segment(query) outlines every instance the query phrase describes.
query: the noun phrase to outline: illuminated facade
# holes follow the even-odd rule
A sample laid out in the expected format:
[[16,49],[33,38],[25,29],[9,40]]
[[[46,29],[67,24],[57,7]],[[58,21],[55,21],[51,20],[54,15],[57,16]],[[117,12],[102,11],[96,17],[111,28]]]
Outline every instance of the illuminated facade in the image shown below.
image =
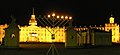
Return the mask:
[[[20,32],[20,42],[52,42],[51,36],[52,34],[48,31],[49,29],[52,33],[52,28],[48,27],[43,28],[45,27],[30,26],[23,26],[25,27],[20,27],[21,31]],[[55,35],[55,39],[52,41],[57,42],[65,42],[65,31],[64,33],[65,29],[66,28],[61,28],[57,27],[53,30],[56,31],[57,31]]]
[[[51,41],[58,42],[65,42],[65,27],[61,28],[59,27],[55,27],[54,29],[50,27],[46,27],[48,26],[44,27],[38,26],[40,27],[36,26],[37,24],[37,23],[34,13],[32,16],[31,14],[31,19],[29,21],[29,25],[31,26],[19,26],[20,30],[21,30],[20,33],[20,42],[53,42]],[[57,32],[55,34],[55,39],[53,40],[52,41],[51,36],[53,32]]]
[[5,35],[5,30],[3,30],[9,26],[6,24],[3,25],[0,25],[0,44],[2,41],[2,39]]
[[[33,14],[31,15],[31,19],[29,21],[29,26],[25,25],[26,26],[22,26],[18,25],[18,26],[20,30],[19,35],[20,33],[19,41],[22,42],[53,42],[51,41],[58,42],[65,42],[66,33],[65,32],[66,28],[64,27],[58,27],[52,28],[47,26],[45,27],[37,26],[37,21],[34,14],[34,10],[33,9]],[[105,23],[105,26],[99,25],[101,26],[95,26],[97,25],[93,26],[95,27],[89,26],[90,28],[94,28],[107,31],[111,30],[112,32],[112,42],[119,42],[120,40],[119,25],[120,24],[114,23],[114,17],[111,16],[109,19],[109,23]],[[4,37],[5,33],[4,29],[8,27],[8,25],[6,24],[4,25],[0,25],[0,42],[2,42],[2,38]],[[86,27],[82,27],[80,26],[79,28],[75,27],[74,29],[77,31],[86,30],[89,28],[85,26]],[[55,31],[55,38],[53,41],[51,37],[52,35],[52,33],[54,33]]]
[[110,29],[112,32],[112,42],[118,42],[119,40],[119,24],[115,23],[114,22],[114,18],[111,16],[109,20],[109,23],[105,23],[105,31],[109,31]]
[[[119,33],[120,35],[119,30],[119,24],[115,23],[114,22],[114,18],[111,14],[111,17],[109,19],[109,23],[105,23],[105,27],[101,26],[103,25],[97,26],[95,25],[94,27],[88,26],[91,28],[100,29],[101,30],[110,31],[111,29],[112,33],[112,42],[114,42],[118,43],[120,41],[120,37]],[[80,28],[75,28],[77,27],[73,28],[78,31],[85,30],[87,30],[89,28],[85,26],[83,27],[80,26]]]

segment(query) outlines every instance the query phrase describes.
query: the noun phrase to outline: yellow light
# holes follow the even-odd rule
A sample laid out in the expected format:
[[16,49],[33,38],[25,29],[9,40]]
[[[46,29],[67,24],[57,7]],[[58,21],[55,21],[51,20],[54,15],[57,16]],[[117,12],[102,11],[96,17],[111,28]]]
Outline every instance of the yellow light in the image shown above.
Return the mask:
[[50,18],[50,15],[47,16]]
[[32,36],[38,36],[38,34],[32,34]]
[[56,17],[59,18],[59,16]]
[[65,16],[61,16],[62,20],[64,17]]
[[13,35],[10,37],[14,38],[15,36],[15,34],[11,34]]
[[72,19],[72,17],[69,17],[69,19]]
[[110,19],[110,23],[114,23],[114,18],[112,17],[110,17],[109,21]]
[[55,16],[55,13],[53,13],[52,16]]
[[65,16],[65,19],[68,19],[68,16]]
[[28,36],[38,36],[38,34],[28,34]]

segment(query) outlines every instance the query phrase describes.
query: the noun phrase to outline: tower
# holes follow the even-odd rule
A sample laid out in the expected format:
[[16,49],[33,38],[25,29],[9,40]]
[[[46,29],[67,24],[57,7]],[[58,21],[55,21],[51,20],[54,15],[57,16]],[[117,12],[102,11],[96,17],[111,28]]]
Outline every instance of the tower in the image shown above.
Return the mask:
[[37,23],[34,13],[34,7],[33,9],[33,14],[31,15],[31,19],[29,21],[29,25],[34,26],[38,25],[37,24]]
[[119,40],[119,24],[115,23],[114,20],[115,19],[112,14],[111,12],[111,15],[109,19],[109,23],[105,23],[105,31],[110,31],[111,29],[112,33],[112,42],[113,42],[117,43]]
[[111,17],[109,19],[109,23],[114,23],[114,18],[112,14],[111,13]]
[[67,48],[72,47],[76,47],[78,45],[77,40],[77,33],[73,28],[72,24],[72,20],[70,20],[68,29],[66,31],[65,44],[66,49]]
[[10,48],[8,47],[12,48],[16,48],[19,47],[19,29],[16,23],[14,22],[17,20],[12,17],[12,22],[10,23],[8,28],[4,29],[5,31],[5,37],[3,39],[3,43],[6,47]]

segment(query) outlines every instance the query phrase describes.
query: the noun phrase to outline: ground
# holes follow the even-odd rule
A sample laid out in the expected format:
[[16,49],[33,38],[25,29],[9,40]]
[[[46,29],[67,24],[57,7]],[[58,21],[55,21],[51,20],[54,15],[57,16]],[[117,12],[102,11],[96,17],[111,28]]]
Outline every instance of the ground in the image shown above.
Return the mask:
[[[55,44],[55,46],[56,46],[59,53],[59,55],[120,55],[120,46],[112,46],[102,47],[98,47],[84,48],[64,48],[64,44]],[[46,55],[47,52],[51,44],[46,44],[48,45],[44,44],[41,45],[45,46],[49,46],[45,48],[45,47],[40,48],[42,47],[38,48],[34,48],[36,46],[33,44],[31,44],[31,46],[35,46],[33,48],[29,48],[28,46],[25,48],[1,48],[0,50],[0,54],[3,55]],[[48,55],[51,55],[51,51],[50,54]],[[56,52],[55,55],[57,55]]]

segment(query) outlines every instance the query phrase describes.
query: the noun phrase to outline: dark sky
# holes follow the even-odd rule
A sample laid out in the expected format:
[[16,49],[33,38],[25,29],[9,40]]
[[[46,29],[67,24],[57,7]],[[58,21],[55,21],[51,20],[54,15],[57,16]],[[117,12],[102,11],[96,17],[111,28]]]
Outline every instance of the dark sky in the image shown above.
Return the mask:
[[8,1],[6,0],[2,0],[4,1],[0,1],[0,24],[6,23],[10,23],[11,19],[10,18],[11,15],[15,15],[14,16],[17,20],[17,24],[23,25],[28,24],[28,20],[30,19],[30,15],[32,14],[32,10],[33,6],[35,8],[35,12],[36,16],[41,15],[43,16],[51,13],[54,12],[61,15],[63,14],[64,15],[72,16],[74,21],[73,20],[74,25],[81,25],[98,24],[104,24],[105,22],[109,22],[108,20],[110,16],[112,10],[113,15],[116,19],[115,18],[115,22],[120,23],[120,5],[118,1],[108,0],[14,0],[16,1],[12,0]]

